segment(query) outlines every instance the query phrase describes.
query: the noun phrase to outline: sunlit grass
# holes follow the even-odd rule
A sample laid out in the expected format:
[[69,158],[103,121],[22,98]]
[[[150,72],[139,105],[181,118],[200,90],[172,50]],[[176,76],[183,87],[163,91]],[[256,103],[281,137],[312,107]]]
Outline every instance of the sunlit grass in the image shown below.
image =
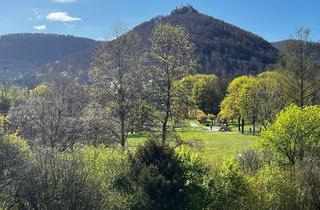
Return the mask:
[[[258,137],[251,135],[247,134],[243,134],[236,132],[227,133],[217,132],[212,132],[209,130],[202,127],[192,128],[182,129],[178,131],[178,135],[186,142],[190,143],[199,151],[203,158],[211,162],[223,160],[223,159],[235,156],[242,151],[251,147]],[[148,135],[142,134],[134,134],[129,136],[129,146],[135,146],[141,144],[146,141]],[[234,127],[233,131],[237,130]]]

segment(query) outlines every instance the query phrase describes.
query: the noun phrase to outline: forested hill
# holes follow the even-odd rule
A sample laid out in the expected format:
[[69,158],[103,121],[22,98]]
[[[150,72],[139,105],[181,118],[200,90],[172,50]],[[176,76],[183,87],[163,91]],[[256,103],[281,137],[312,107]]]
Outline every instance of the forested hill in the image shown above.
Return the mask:
[[[254,74],[262,71],[268,66],[275,63],[277,58],[278,50],[262,38],[254,34],[222,21],[200,13],[190,6],[174,9],[169,16],[159,16],[152,19],[139,25],[133,29],[140,35],[143,42],[147,48],[149,44],[149,38],[155,25],[161,21],[170,23],[180,25],[187,29],[190,34],[190,38],[195,44],[197,48],[197,56],[202,67],[197,71],[201,73],[214,73],[223,78],[230,79],[237,75],[246,74]],[[99,42],[89,39],[70,36],[47,34],[15,34],[0,37],[0,69],[2,73],[4,70],[7,77],[9,73],[13,75],[13,79],[23,84],[33,84],[45,80],[49,80],[63,71],[68,71],[78,79],[85,82],[88,79],[87,74],[91,61],[92,53]]]
[[[47,34],[35,33],[37,34],[22,33],[24,34],[13,34],[0,36],[0,68],[1,74],[6,76],[7,79],[10,79],[25,83],[27,81],[20,81],[27,79],[33,79],[33,72],[40,68],[45,66],[50,63],[59,62],[60,59],[75,53],[86,51],[94,48],[98,44],[94,40],[65,35]],[[75,65],[75,62],[67,62],[71,65]],[[50,70],[50,68],[46,68],[46,72]]]
[[289,39],[280,41],[276,42],[273,42],[271,43],[273,46],[274,47],[279,50],[280,50],[280,51],[284,49],[286,45],[292,42],[294,42],[294,40],[292,39]]
[[145,44],[148,43],[149,37],[154,26],[159,22],[166,22],[182,26],[187,29],[190,34],[190,39],[197,45],[197,55],[202,66],[199,70],[200,73],[214,73],[220,76],[233,77],[236,75],[245,74],[254,74],[263,71],[267,66],[275,63],[279,51],[268,42],[262,38],[250,32],[243,30],[236,26],[227,23],[204,14],[200,13],[191,6],[174,9],[169,16],[159,16],[134,28],[134,30],[140,34]]

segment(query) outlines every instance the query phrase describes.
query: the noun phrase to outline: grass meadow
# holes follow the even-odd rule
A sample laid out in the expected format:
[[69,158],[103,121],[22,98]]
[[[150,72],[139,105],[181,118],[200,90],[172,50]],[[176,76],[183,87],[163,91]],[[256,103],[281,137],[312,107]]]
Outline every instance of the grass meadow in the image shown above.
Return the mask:
[[[202,155],[205,160],[212,162],[218,162],[222,161],[227,158],[234,157],[240,153],[244,150],[252,147],[254,143],[259,137],[248,133],[248,131],[244,134],[239,133],[236,126],[233,126],[232,131],[234,132],[214,132],[203,126],[199,125],[198,127],[179,129],[177,132],[178,136],[185,142],[191,145],[197,151]],[[129,140],[128,142],[130,147],[135,147],[136,145],[144,143],[148,138],[146,134],[133,134],[129,136]],[[245,128],[248,130],[249,126]]]

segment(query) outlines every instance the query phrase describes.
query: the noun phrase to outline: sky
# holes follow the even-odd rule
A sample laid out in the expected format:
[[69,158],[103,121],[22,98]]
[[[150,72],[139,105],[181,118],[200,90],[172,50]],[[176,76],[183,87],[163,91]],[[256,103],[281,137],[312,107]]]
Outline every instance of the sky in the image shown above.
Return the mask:
[[26,32],[39,33],[47,33],[70,34],[76,36],[86,37],[98,40],[111,38],[110,36],[113,23],[121,21],[131,28],[158,15],[169,15],[172,10],[181,5],[191,4],[196,9],[200,12],[225,21],[248,31],[250,31],[264,38],[269,41],[277,41],[291,38],[296,30],[301,27],[305,27],[311,29],[311,38],[314,40],[320,40],[320,0],[187,0],[189,1],[181,0],[0,0],[0,34],[5,34]]

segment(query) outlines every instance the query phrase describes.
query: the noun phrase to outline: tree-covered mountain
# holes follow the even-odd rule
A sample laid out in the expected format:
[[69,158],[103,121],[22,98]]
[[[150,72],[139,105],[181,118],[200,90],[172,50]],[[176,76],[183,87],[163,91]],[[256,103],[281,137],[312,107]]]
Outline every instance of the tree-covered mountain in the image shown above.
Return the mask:
[[204,14],[200,13],[191,6],[185,6],[173,10],[169,16],[159,16],[134,28],[133,30],[139,33],[144,43],[149,44],[148,41],[153,28],[160,22],[166,22],[182,26],[189,32],[191,41],[194,42],[197,48],[197,56],[202,66],[198,71],[198,73],[214,73],[221,77],[231,78],[237,75],[246,74],[255,74],[261,72],[268,66],[275,63],[278,54],[278,50],[274,48],[271,44],[262,38],[250,32],[243,30],[236,26],[227,23]]
[[[51,71],[46,64],[53,63],[57,63],[61,59],[72,54],[83,52],[93,49],[97,44],[97,42],[93,40],[85,38],[81,38],[67,35],[45,34],[38,33],[34,34],[22,33],[24,34],[13,34],[0,36],[0,71],[3,78],[1,79],[12,80],[18,83],[27,84],[26,78],[31,81],[34,76],[34,72],[39,69],[46,69],[46,71]],[[74,65],[77,63],[69,61],[70,65]]]
[[[238,75],[247,74],[255,74],[263,71],[267,67],[275,63],[279,51],[268,42],[262,38],[252,33],[204,14],[200,13],[190,6],[185,6],[173,10],[170,15],[156,17],[135,27],[133,30],[139,34],[146,50],[149,48],[149,39],[152,31],[156,24],[160,22],[166,22],[184,27],[190,34],[190,40],[196,44],[196,55],[201,66],[196,73],[213,73],[225,79],[229,80]],[[88,81],[88,70],[90,66],[94,50],[99,42],[89,39],[70,36],[47,34],[15,34],[11,35],[1,36],[0,41],[0,70],[7,76],[11,73],[16,81],[25,84],[31,84],[52,79],[58,74],[65,71],[72,75],[80,81]]]

